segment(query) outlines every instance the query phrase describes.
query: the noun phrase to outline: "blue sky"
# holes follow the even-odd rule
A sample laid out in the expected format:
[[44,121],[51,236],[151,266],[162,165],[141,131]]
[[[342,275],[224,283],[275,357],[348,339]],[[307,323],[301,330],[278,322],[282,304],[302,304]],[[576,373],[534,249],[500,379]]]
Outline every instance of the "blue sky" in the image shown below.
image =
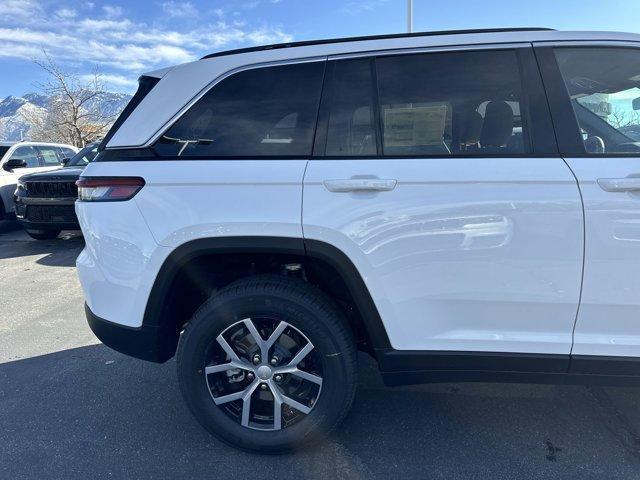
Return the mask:
[[[42,56],[43,48],[66,69],[88,76],[95,67],[102,72],[110,90],[131,92],[135,90],[136,79],[142,72],[195,59],[210,52],[238,47],[287,41],[403,32],[406,28],[406,0],[98,0],[90,1],[68,0],[0,0],[0,99],[10,94],[19,95],[35,90],[34,83],[41,79],[41,72],[32,60]],[[453,29],[527,26],[543,26],[560,29],[614,30],[640,32],[640,0],[538,0],[531,2],[512,0],[414,0],[414,30],[419,31]]]

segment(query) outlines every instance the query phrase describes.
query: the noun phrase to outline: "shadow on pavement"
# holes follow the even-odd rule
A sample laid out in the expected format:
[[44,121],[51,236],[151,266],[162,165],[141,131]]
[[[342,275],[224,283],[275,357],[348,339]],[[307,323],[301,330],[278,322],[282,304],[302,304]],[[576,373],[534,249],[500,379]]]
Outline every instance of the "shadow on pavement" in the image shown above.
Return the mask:
[[22,228],[19,223],[15,220],[13,219],[9,219],[11,220],[0,220],[0,235],[7,233],[21,230]]
[[99,344],[0,364],[0,422],[3,439],[0,443],[0,478],[137,478],[285,479],[348,478],[483,478],[636,478],[640,467],[637,446],[626,445],[618,430],[624,431],[616,418],[611,419],[584,387],[464,384],[393,388],[382,387],[373,361],[363,354],[359,360],[360,383],[353,409],[342,426],[324,444],[288,455],[266,456],[246,453],[228,447],[205,432],[188,413],[179,393],[173,361],[158,366],[122,356]]
[[35,261],[38,265],[70,267],[75,265],[75,260],[84,246],[84,241],[80,232],[63,232],[58,238],[50,240],[35,240],[28,236],[17,222],[0,222],[0,259],[16,258],[30,256],[45,255]]

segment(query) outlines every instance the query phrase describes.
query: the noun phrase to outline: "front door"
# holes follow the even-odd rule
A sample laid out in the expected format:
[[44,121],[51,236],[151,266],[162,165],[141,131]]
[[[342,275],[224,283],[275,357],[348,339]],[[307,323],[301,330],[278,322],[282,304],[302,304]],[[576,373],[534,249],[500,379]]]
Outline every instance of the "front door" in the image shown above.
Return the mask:
[[554,56],[564,80],[563,91],[566,105],[557,105],[556,110],[565,107],[574,114],[579,126],[575,131],[577,148],[566,154],[566,161],[577,177],[584,201],[585,217],[585,260],[582,299],[575,331],[573,354],[577,356],[587,355],[640,357],[640,48],[604,46],[554,48]]
[[557,153],[538,73],[530,48],[399,54],[368,59],[329,60],[314,153],[304,178],[303,221],[304,238],[329,242],[347,254],[361,274],[378,309],[394,350],[511,352],[569,354],[579,298],[583,256],[583,228],[580,195],[572,173]]

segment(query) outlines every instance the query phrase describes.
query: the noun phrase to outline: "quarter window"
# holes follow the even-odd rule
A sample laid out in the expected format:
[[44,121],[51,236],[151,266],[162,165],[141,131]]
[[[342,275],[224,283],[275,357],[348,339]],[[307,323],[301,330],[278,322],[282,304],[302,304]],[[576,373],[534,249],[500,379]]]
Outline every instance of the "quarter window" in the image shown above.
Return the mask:
[[209,91],[172,126],[166,132],[155,145],[156,152],[161,156],[250,157],[274,156],[289,157],[301,157],[311,155],[313,139],[323,78],[324,62],[311,62],[298,64],[260,68],[243,71],[223,80]]
[[578,122],[586,154],[628,153],[637,155],[640,150],[640,50],[628,48],[559,48],[554,51]]
[[497,50],[388,56],[376,59],[383,149],[385,156],[420,155],[446,156],[451,155],[505,155],[529,152],[527,126],[523,116],[522,88],[517,57],[514,51]]

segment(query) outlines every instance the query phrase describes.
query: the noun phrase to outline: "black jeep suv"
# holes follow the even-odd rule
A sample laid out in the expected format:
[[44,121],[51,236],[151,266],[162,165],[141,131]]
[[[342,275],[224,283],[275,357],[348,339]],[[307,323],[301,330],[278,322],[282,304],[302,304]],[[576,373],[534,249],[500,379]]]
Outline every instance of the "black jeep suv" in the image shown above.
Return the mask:
[[16,209],[16,216],[19,222],[31,237],[38,240],[52,239],[57,237],[62,230],[76,230],[80,229],[74,208],[77,192],[76,182],[87,164],[93,160],[97,153],[98,142],[89,145],[82,149],[70,159],[63,160],[64,167],[56,170],[25,175],[19,178],[14,198]]

